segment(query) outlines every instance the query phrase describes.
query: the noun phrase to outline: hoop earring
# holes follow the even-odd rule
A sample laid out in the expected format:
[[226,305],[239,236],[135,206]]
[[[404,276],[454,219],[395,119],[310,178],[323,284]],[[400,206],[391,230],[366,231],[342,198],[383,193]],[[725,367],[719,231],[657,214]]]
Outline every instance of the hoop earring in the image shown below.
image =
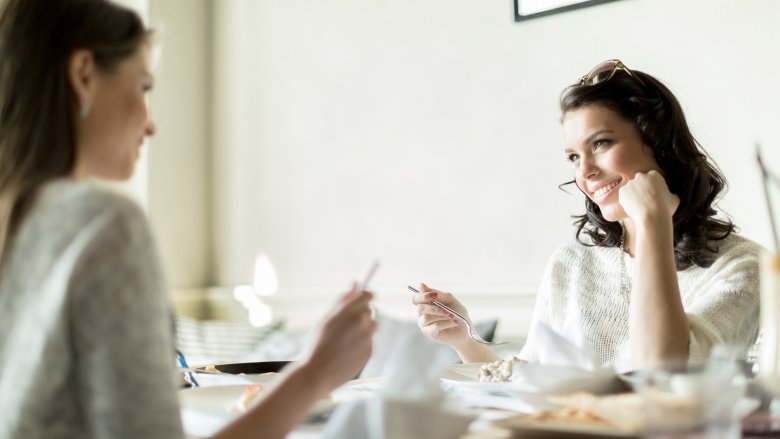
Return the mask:
[[91,108],[91,100],[87,99],[81,103],[79,111],[80,116],[82,119],[87,117],[89,115]]

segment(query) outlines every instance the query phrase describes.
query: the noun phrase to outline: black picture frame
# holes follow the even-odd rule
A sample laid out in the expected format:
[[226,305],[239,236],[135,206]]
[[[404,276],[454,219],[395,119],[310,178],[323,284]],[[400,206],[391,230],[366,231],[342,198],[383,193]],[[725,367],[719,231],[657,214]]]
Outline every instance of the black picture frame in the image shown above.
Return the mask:
[[561,6],[553,7],[536,12],[525,14],[521,14],[520,3],[525,0],[514,0],[514,6],[515,22],[521,22],[550,15],[559,13],[583,8],[597,5],[617,1],[619,0],[587,0],[583,1],[577,0],[571,0],[571,4]]

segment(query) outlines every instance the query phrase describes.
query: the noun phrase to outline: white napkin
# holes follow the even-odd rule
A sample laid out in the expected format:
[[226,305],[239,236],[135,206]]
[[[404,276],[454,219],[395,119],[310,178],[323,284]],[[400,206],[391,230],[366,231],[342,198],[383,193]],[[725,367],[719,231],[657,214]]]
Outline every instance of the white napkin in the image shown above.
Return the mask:
[[537,323],[535,328],[537,350],[539,361],[533,363],[517,362],[513,363],[512,387],[516,392],[534,394],[550,394],[586,391],[596,394],[602,394],[617,390],[622,386],[613,368],[601,366],[599,361],[591,349],[581,340],[573,340],[562,336],[543,323]]
[[441,439],[457,437],[465,433],[475,416],[456,412],[445,404],[439,378],[446,365],[436,355],[435,345],[426,339],[422,342],[413,334],[404,334],[400,339],[382,370],[384,385],[375,398],[350,401],[340,405],[332,415],[323,433],[322,438],[345,439],[407,439],[420,438]]
[[436,355],[436,344],[428,339],[421,339],[415,334],[402,334],[398,343],[394,347],[389,359],[382,368],[381,376],[389,383],[381,392],[385,397],[436,402],[441,401],[443,395],[439,383],[439,378],[447,365],[446,361]]
[[580,339],[564,337],[542,322],[537,322],[535,328],[537,352],[539,360],[539,364],[548,365],[572,367],[588,371],[592,371],[600,368],[600,362],[590,347],[584,340]]

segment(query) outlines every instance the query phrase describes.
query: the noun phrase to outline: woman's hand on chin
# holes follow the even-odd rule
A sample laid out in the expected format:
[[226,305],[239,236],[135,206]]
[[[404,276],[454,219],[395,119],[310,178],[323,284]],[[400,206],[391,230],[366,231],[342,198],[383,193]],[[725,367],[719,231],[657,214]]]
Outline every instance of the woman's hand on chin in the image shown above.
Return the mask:
[[678,196],[670,192],[665,180],[659,172],[653,170],[646,173],[638,172],[635,177],[619,189],[619,201],[627,215],[635,224],[651,224],[658,220],[671,219],[679,205],[680,201]]

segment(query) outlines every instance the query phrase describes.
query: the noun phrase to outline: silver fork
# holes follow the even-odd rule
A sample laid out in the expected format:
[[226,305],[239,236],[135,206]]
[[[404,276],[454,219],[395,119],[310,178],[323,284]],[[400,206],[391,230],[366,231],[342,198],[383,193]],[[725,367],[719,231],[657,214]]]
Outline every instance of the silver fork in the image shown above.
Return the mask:
[[[431,303],[443,310],[447,311],[464,323],[467,328],[469,337],[476,342],[488,345],[502,345],[509,342],[490,342],[483,339],[474,328],[469,320],[462,315],[443,303],[436,300],[432,300]],[[411,286],[407,286],[409,290],[416,294],[420,294],[421,292]]]

